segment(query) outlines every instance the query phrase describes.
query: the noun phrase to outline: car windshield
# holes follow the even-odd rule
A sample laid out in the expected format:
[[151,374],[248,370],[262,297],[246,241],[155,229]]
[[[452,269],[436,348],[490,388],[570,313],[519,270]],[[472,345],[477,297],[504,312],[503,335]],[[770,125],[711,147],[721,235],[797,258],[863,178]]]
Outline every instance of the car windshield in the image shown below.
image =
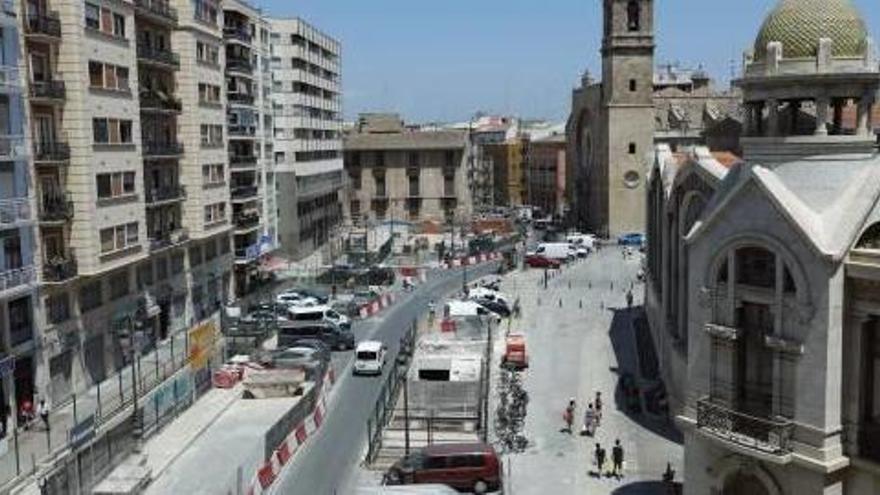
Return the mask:
[[357,351],[357,360],[371,361],[377,359],[377,353],[374,351]]

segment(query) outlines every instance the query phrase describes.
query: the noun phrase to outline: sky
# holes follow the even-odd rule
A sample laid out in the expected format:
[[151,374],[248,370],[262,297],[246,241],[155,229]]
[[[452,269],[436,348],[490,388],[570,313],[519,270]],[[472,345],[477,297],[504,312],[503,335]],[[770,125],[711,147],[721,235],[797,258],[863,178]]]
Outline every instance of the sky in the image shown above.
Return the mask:
[[[464,121],[478,111],[564,121],[569,111],[571,91],[585,69],[600,75],[601,0],[251,0],[269,16],[300,17],[342,42],[342,72],[344,115],[348,121],[365,111],[395,111],[411,122]],[[751,46],[762,20],[777,0],[655,0],[656,64],[671,62],[694,67],[702,64],[721,85],[726,85],[732,70],[739,73],[743,51]],[[865,17],[870,32],[875,35],[880,24],[880,7],[875,0],[852,0]]]

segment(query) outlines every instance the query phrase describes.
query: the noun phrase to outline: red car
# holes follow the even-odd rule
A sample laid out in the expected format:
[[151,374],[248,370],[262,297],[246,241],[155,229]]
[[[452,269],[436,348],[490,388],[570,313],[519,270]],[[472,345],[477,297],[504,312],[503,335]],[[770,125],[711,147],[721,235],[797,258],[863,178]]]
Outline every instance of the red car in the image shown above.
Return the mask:
[[391,485],[434,484],[443,484],[460,491],[482,494],[498,491],[502,488],[502,463],[493,447],[483,443],[452,443],[448,444],[433,444],[416,451],[395,463],[384,476],[384,484]]
[[561,264],[559,260],[548,258],[542,255],[532,254],[525,257],[525,262],[529,267],[536,268],[559,268]]

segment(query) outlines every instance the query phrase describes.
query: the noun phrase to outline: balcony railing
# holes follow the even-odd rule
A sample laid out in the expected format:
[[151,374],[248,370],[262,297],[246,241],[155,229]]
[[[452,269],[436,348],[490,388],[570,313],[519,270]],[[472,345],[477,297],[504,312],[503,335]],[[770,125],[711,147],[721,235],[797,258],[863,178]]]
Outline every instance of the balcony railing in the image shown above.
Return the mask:
[[237,200],[244,199],[248,199],[257,196],[258,192],[258,186],[236,186],[231,189],[231,198]]
[[239,167],[251,167],[256,166],[257,161],[257,157],[254,155],[229,155],[230,166],[234,168]]
[[168,50],[156,48],[145,43],[139,43],[137,46],[137,54],[138,58],[179,68],[180,64],[178,55]]
[[171,22],[176,23],[178,19],[178,17],[176,9],[170,6],[168,2],[163,0],[135,0],[136,6],[144,11]]
[[226,68],[231,71],[241,72],[251,74],[253,70],[251,63],[247,60],[242,58],[235,57],[231,58],[226,58]]
[[706,397],[697,401],[697,427],[701,430],[719,438],[750,448],[776,455],[785,455],[792,451],[791,441],[794,426],[793,422],[783,418],[763,418],[749,415],[713,401]]
[[154,141],[145,141],[143,143],[143,156],[147,157],[154,156],[178,156],[184,154],[184,147],[182,143],[176,142]]
[[229,125],[228,130],[230,136],[242,136],[251,137],[256,135],[256,127],[252,125]]
[[246,30],[241,28],[233,27],[225,27],[223,31],[224,37],[226,39],[234,39],[242,42],[248,44],[252,43],[252,37],[250,33]]
[[258,225],[260,221],[260,217],[258,213],[243,213],[234,216],[234,221],[237,228],[244,229],[252,227]]
[[0,271],[0,291],[3,291],[15,288],[27,284],[34,283],[36,271],[33,265],[23,267],[10,269]]
[[40,206],[39,219],[43,222],[62,222],[67,221],[73,218],[74,212],[73,202],[66,196],[56,196],[44,197],[41,201]]
[[26,153],[24,143],[25,143],[24,136],[3,135],[1,130],[0,133],[0,157],[12,159],[22,156]]
[[155,203],[182,199],[186,197],[186,191],[184,186],[178,185],[174,186],[166,186],[155,188],[146,188],[146,203],[150,204]]
[[254,96],[252,95],[241,93],[231,93],[227,95],[228,102],[249,105],[254,105]]
[[162,98],[155,94],[144,94],[140,96],[140,102],[141,110],[148,110],[169,111],[178,112],[182,111],[182,104],[180,100],[176,98]]
[[30,84],[30,95],[34,98],[56,99],[63,100],[66,96],[66,89],[64,81],[54,80],[50,80],[48,81],[32,81]]
[[53,142],[38,142],[40,141],[34,143],[34,160],[40,162],[54,162],[65,161],[70,158],[70,150],[69,145],[65,142],[61,142],[57,141]]
[[19,79],[19,72],[17,67],[13,65],[0,65],[0,90],[11,90],[20,88],[21,83]]
[[181,228],[179,229],[174,229],[155,231],[149,235],[150,245],[150,249],[153,250],[163,249],[169,247],[180,244],[189,240],[188,230]]
[[57,283],[63,282],[77,276],[78,270],[76,259],[72,252],[65,256],[56,256],[51,258],[44,263],[43,270],[43,276],[44,282]]
[[31,208],[28,198],[0,199],[0,227],[16,225],[21,222],[28,222],[31,218]]
[[57,12],[52,12],[47,14],[35,14],[27,16],[26,29],[27,34],[39,35],[43,35],[57,38],[61,38],[61,23]]

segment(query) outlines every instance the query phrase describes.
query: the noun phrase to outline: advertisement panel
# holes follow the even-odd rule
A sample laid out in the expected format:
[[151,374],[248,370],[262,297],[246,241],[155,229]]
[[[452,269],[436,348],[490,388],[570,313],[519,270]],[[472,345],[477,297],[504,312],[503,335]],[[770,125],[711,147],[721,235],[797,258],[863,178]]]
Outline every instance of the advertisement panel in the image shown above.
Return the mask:
[[216,334],[216,328],[213,321],[208,321],[189,330],[189,352],[188,361],[191,367],[194,371],[205,367],[213,351]]

